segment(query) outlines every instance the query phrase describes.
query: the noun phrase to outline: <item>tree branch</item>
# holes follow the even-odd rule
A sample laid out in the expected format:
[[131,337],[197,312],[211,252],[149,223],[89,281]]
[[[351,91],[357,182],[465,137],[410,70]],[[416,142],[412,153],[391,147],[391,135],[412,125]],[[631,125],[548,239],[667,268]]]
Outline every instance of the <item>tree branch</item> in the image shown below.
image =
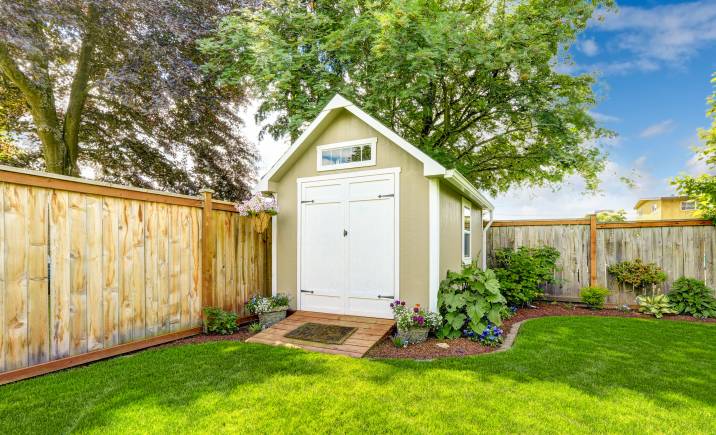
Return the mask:
[[87,17],[87,22],[86,31],[80,47],[76,70],[73,79],[63,127],[63,136],[67,151],[65,158],[65,167],[67,172],[73,175],[78,175],[77,160],[79,151],[78,146],[79,131],[82,113],[89,89],[88,84],[92,67],[91,60],[94,49],[94,36],[93,29],[95,24],[96,14],[95,6],[90,5]]

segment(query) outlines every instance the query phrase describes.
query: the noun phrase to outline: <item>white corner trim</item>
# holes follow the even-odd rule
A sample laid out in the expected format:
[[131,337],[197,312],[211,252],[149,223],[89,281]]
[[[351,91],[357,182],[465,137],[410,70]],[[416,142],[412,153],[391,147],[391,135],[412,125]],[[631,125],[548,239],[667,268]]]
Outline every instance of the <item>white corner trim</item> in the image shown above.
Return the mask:
[[[488,223],[482,230],[482,241],[481,262],[481,266],[484,271],[487,267],[487,237],[488,231],[494,220],[494,214],[493,210],[489,210],[489,219]],[[481,226],[484,220],[481,218]]]
[[271,290],[272,296],[276,296],[278,292],[278,285],[277,281],[278,273],[277,257],[278,257],[277,249],[278,241],[278,215],[273,215],[271,219],[272,220],[271,225],[272,230],[271,237],[272,244],[271,251],[271,272],[272,286]]
[[[377,137],[369,137],[370,138],[319,145],[316,148],[316,167],[318,172],[371,166],[375,166],[377,161]],[[335,164],[329,165],[323,165],[322,156],[323,151],[328,150],[354,146],[358,146],[359,145],[369,145],[371,148],[371,157],[369,160]]]
[[471,183],[460,173],[453,169],[451,169],[446,171],[444,178],[459,191],[464,194],[467,198],[485,208],[490,210],[494,210],[494,205]]
[[440,183],[439,178],[431,178],[428,180],[429,186],[428,198],[429,202],[429,278],[428,282],[429,296],[429,311],[438,312],[438,294],[440,279]]

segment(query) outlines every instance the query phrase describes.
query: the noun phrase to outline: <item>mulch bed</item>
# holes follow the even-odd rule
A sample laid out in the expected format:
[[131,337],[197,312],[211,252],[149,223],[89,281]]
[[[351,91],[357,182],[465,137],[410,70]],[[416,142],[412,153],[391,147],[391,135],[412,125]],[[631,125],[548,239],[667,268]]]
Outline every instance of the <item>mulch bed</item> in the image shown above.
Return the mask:
[[[460,338],[452,340],[439,340],[432,337],[422,343],[416,344],[403,348],[397,348],[392,344],[390,337],[386,337],[375,345],[365,356],[369,358],[406,358],[420,360],[428,360],[436,358],[474,355],[496,351],[496,347],[485,346],[464,338]],[[537,303],[536,308],[524,308],[519,310],[514,317],[505,321],[502,326],[507,335],[510,331],[512,325],[520,321],[533,318],[552,316],[592,316],[645,318],[654,319],[650,316],[636,312],[622,312],[614,309],[592,310],[583,307],[562,303],[545,303]],[[716,322],[716,319],[699,320],[690,316],[680,315],[667,315],[661,320],[677,320],[699,322]],[[446,348],[438,347],[437,343],[446,343],[450,346]]]
[[159,347],[165,347],[189,344],[195,344],[219,341],[239,341],[243,342],[255,334],[250,332],[247,327],[242,327],[236,332],[229,335],[215,335],[201,334],[178,340],[158,346]]

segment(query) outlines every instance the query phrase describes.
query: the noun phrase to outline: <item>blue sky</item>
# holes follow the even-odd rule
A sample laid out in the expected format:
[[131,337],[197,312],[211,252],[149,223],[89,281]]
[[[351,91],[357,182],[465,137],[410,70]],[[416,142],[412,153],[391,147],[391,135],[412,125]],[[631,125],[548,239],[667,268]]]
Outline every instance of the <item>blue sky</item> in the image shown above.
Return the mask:
[[[595,21],[570,50],[573,62],[559,67],[571,73],[594,73],[598,75],[597,90],[601,100],[593,110],[593,115],[603,126],[616,132],[619,136],[603,145],[609,156],[600,193],[596,195],[584,195],[582,181],[577,177],[569,178],[559,190],[526,188],[513,190],[495,199],[497,219],[578,217],[597,209],[625,209],[631,212],[637,198],[673,194],[668,180],[679,173],[703,173],[706,169],[694,157],[691,147],[698,145],[696,131],[709,123],[705,116],[706,98],[712,91],[710,77],[716,70],[716,1],[634,1],[620,1],[617,13],[605,13],[603,21]],[[259,144],[262,160],[259,172],[263,173],[282,153],[287,144],[266,139]],[[255,141],[257,128],[247,115],[247,136]],[[626,186],[618,179],[626,175],[636,182],[636,187]]]

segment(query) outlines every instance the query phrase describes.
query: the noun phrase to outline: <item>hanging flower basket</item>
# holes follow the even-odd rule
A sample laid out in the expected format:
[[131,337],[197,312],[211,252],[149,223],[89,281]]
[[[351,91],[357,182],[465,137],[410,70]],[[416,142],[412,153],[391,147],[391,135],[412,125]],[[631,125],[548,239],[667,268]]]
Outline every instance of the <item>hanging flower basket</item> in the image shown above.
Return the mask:
[[253,227],[256,232],[260,234],[264,234],[272,217],[278,213],[278,208],[276,199],[272,196],[266,196],[262,194],[256,194],[246,201],[236,204],[235,208],[241,216],[245,216],[250,218]]

